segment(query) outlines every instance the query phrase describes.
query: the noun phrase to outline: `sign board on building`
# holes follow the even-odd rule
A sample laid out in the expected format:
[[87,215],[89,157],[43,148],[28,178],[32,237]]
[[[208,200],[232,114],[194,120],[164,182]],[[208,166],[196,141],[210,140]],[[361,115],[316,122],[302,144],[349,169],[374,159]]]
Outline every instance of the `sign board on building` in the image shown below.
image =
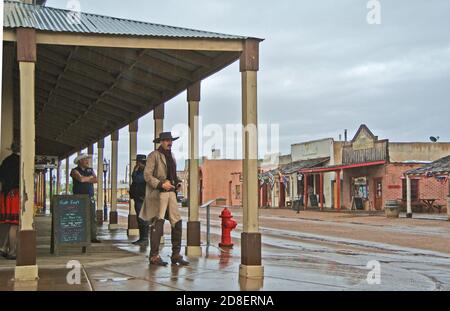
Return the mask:
[[401,185],[388,185],[388,189],[401,189]]
[[357,177],[359,178],[354,178],[353,184],[356,185],[367,185],[367,177]]
[[57,156],[48,156],[36,155],[35,158],[35,168],[38,169],[49,169],[51,168],[56,169],[58,165],[58,162],[59,160]]
[[342,164],[353,164],[373,162],[382,161],[388,161],[388,140],[378,140],[378,137],[372,134],[372,132],[365,125],[361,125],[359,129],[350,143],[345,143],[342,152]]
[[374,148],[374,140],[366,130],[362,130],[356,138],[354,142],[353,143],[353,150],[362,150],[367,149]]

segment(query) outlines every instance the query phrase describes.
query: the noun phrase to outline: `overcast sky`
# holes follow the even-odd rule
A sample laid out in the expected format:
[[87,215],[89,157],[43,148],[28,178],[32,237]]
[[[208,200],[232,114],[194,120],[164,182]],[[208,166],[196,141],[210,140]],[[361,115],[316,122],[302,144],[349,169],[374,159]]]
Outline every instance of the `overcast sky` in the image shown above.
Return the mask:
[[[336,138],[347,128],[351,137],[361,123],[367,124],[374,134],[392,141],[427,141],[430,135],[439,136],[446,141],[450,141],[450,18],[450,0],[381,0],[381,25],[367,24],[367,0],[319,0],[315,1],[277,0],[169,0],[163,1],[141,0],[81,0],[81,11],[144,21],[262,38],[258,91],[259,97],[259,123],[264,124],[280,124],[280,152],[289,153],[291,144],[326,137]],[[241,93],[239,67],[236,63],[203,82],[200,112],[204,124],[216,123],[221,125],[239,123],[241,119]],[[187,122],[186,94],[182,94],[166,104],[166,130],[171,130],[175,124]],[[140,131],[138,141],[138,152],[147,153],[152,149],[153,118],[151,113],[140,120]],[[121,137],[119,161],[121,175],[124,176],[128,153],[128,134],[126,129],[120,132]],[[48,0],[47,6],[66,8],[67,0]],[[106,151],[109,159],[110,144],[107,138]]]

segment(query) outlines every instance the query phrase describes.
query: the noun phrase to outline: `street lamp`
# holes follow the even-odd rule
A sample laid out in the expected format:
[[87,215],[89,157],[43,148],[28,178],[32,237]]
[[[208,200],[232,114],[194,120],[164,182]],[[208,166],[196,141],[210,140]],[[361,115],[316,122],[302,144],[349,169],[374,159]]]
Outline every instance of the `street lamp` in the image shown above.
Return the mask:
[[103,166],[104,190],[104,209],[103,207],[104,215],[104,221],[107,221],[108,217],[107,208],[107,197],[106,193],[107,189],[106,187],[107,179],[107,173],[109,169],[109,163],[105,158],[103,162]]

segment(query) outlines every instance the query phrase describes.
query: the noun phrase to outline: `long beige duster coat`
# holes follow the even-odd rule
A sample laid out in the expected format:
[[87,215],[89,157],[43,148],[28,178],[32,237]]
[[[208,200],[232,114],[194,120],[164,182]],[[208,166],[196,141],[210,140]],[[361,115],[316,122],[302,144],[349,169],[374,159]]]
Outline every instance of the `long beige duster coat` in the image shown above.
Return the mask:
[[[146,190],[145,199],[139,217],[145,221],[149,221],[159,215],[160,201],[160,191],[157,187],[160,182],[164,182],[167,178],[167,166],[165,156],[157,150],[155,150],[148,155],[144,172],[144,178],[146,182]],[[169,219],[172,225],[176,224],[181,218],[179,211],[178,206],[171,206],[169,210]],[[172,152],[172,156],[175,162],[175,158]]]

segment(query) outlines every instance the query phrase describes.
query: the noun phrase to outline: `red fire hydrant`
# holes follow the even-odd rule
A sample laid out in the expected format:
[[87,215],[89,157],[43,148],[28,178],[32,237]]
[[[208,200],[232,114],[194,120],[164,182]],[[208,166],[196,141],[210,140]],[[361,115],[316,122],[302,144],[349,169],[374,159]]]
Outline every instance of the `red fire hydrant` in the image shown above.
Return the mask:
[[231,231],[236,228],[237,224],[237,223],[233,218],[232,220],[232,215],[230,211],[226,208],[224,208],[224,209],[219,217],[222,218],[222,232],[221,243],[219,243],[219,247],[230,248],[234,247],[231,238]]

